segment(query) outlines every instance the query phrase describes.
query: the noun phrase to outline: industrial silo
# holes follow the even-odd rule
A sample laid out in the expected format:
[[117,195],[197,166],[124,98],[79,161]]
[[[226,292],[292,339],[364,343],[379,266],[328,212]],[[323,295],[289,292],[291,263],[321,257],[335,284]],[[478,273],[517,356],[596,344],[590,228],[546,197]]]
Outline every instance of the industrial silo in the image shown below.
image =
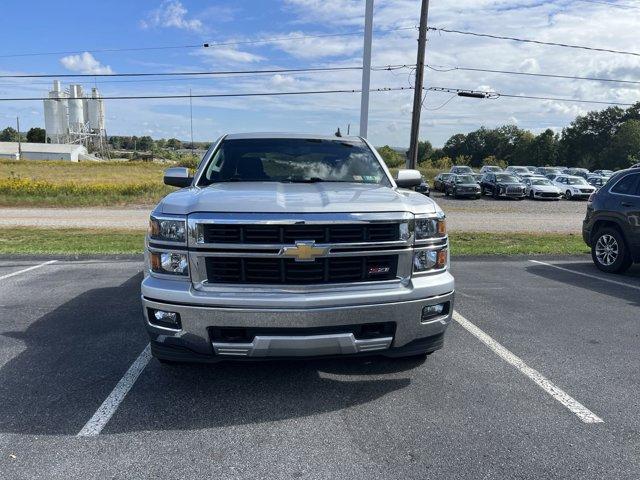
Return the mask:
[[105,130],[105,117],[103,101],[97,88],[92,88],[92,92],[91,97],[87,99],[88,115],[89,126],[91,131],[99,133]]
[[68,105],[65,92],[63,92],[59,81],[54,81],[53,88],[49,93],[49,99],[44,100],[45,128],[46,132],[46,137],[50,138],[52,143],[63,143],[69,131],[68,120]]
[[71,132],[78,133],[83,131],[85,123],[84,118],[84,108],[82,94],[82,87],[79,85],[70,85],[70,96],[68,101],[69,119],[69,128]]

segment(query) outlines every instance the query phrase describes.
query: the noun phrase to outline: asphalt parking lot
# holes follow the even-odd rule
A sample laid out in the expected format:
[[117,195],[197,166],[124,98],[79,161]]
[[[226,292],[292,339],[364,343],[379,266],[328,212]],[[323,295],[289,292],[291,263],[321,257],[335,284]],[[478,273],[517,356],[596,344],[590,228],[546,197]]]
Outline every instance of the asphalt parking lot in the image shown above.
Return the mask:
[[[44,265],[45,259],[0,259],[0,479],[135,478],[559,478],[638,478],[640,474],[640,314],[640,269],[637,265],[624,276],[607,276],[597,271],[586,257],[453,259],[453,272],[457,281],[456,318],[448,330],[445,347],[423,362],[376,359],[333,360],[164,367],[154,360],[139,361],[147,343],[138,299],[142,264],[138,259],[62,260]],[[77,436],[96,415],[107,398],[118,399],[108,405],[112,414],[95,435]],[[112,396],[126,378],[130,389],[126,395]],[[138,378],[125,374],[138,361]]]

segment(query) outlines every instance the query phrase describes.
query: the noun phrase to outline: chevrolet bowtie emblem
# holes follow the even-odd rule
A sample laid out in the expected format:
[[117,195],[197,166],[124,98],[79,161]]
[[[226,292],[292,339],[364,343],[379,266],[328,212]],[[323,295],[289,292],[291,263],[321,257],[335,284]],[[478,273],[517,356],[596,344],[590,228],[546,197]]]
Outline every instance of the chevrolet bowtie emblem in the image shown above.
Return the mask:
[[309,262],[314,261],[316,257],[325,255],[328,249],[324,247],[316,247],[314,241],[295,241],[295,247],[284,247],[281,252],[282,256],[290,257],[294,258],[297,262],[305,261]]

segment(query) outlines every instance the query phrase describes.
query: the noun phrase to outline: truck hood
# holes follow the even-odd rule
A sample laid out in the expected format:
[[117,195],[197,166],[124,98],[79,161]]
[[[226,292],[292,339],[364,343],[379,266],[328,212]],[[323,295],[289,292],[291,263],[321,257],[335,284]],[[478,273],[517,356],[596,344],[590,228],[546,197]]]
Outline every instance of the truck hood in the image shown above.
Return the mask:
[[416,214],[441,212],[439,206],[431,199],[414,191],[369,184],[347,183],[314,183],[308,184],[265,182],[216,183],[203,188],[195,187],[180,190],[167,195],[156,208],[157,213],[183,215],[200,212],[275,213],[338,213],[361,212],[410,212]]

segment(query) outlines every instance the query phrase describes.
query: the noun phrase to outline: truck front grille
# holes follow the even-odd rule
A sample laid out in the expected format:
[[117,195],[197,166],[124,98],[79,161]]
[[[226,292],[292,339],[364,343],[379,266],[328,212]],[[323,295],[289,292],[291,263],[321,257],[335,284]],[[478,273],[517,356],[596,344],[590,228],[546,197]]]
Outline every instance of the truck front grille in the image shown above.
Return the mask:
[[202,225],[204,243],[271,244],[292,244],[296,241],[314,241],[318,243],[345,243],[398,241],[400,238],[399,223],[345,224],[321,225],[312,224],[270,225],[251,225],[217,224],[213,223]]
[[297,262],[293,259],[213,256],[206,258],[206,269],[208,283],[282,285],[288,284],[295,285],[305,284],[344,283],[378,281],[390,280],[396,278],[398,259],[398,255],[371,255],[367,256],[344,256],[319,258],[312,262]]

